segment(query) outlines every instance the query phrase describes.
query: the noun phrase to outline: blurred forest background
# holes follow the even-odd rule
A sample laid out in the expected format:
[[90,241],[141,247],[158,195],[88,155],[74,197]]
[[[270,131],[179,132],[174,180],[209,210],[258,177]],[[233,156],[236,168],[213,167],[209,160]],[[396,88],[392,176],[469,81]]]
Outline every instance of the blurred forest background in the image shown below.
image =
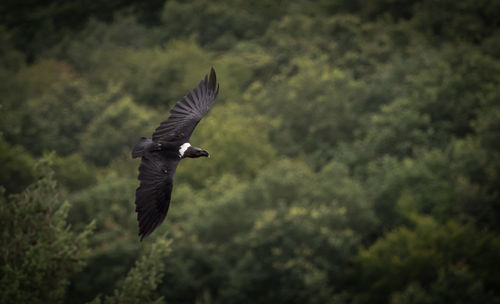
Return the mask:
[[[399,303],[500,303],[500,1],[477,0],[273,1],[135,0],[17,1],[0,1],[0,230],[0,303]],[[190,142],[209,150],[211,159],[184,160],[177,171],[170,213],[163,225],[141,244],[138,239],[134,205],[138,161],[130,159],[131,148],[140,136],[149,136],[176,101],[197,85],[213,65],[222,89],[215,106],[196,130]]]

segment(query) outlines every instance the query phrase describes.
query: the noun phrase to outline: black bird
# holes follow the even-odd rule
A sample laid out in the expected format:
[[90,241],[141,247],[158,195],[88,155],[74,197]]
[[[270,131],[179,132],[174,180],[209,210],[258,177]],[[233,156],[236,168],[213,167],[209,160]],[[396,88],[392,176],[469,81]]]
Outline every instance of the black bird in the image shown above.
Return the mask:
[[132,158],[142,157],[138,177],[140,184],[136,191],[136,209],[139,226],[139,234],[141,240],[152,232],[162,223],[166,216],[169,208],[175,171],[181,159],[188,157],[195,158],[204,156],[209,158],[209,153],[205,150],[190,145],[189,139],[195,127],[212,106],[218,94],[219,90],[214,69],[212,67],[209,77],[205,76],[198,86],[176,103],[170,112],[170,116],[158,126],[152,135],[152,139],[142,137],[132,151]]

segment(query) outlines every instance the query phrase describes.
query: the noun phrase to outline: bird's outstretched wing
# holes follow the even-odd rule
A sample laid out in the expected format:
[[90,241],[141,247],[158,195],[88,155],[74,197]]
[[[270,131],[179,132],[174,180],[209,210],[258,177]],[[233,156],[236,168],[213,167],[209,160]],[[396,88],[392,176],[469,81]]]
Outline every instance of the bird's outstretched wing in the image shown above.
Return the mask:
[[150,234],[156,227],[162,223],[166,216],[169,208],[173,183],[173,177],[179,161],[165,158],[159,154],[152,154],[147,157],[143,157],[139,169],[139,175],[140,185],[136,191],[136,209],[139,226],[139,235],[142,239]]
[[216,82],[216,75],[214,69],[212,68],[209,75],[204,78],[197,87],[193,89],[190,93],[179,100],[170,112],[169,118],[157,127],[152,136],[153,141],[160,142],[183,140],[187,142],[196,126],[202,118],[211,108],[219,92],[219,88]]

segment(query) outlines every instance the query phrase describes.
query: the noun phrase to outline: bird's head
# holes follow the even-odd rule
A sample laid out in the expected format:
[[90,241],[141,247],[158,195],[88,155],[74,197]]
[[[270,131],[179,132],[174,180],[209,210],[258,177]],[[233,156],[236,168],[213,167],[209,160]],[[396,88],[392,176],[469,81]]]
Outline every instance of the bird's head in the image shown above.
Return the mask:
[[182,158],[190,157],[191,158],[205,157],[209,157],[209,155],[208,151],[202,149],[197,147],[189,146],[184,152],[182,155]]

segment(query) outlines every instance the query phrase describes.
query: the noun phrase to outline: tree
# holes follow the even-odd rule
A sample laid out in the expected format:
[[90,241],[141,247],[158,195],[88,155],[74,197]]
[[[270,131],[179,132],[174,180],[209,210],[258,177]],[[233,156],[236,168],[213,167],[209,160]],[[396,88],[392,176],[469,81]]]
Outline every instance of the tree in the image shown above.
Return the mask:
[[164,261],[167,257],[170,251],[170,242],[160,238],[140,257],[133,268],[129,272],[125,279],[121,283],[117,285],[113,295],[107,296],[102,301],[100,296],[87,304],[129,304],[139,303],[158,304],[165,303],[162,297],[157,295],[155,291],[162,278],[164,270]]
[[68,285],[70,276],[81,269],[88,251],[87,240],[94,224],[88,224],[83,231],[78,233],[70,230],[66,221],[66,216],[70,207],[69,203],[60,201],[57,194],[57,189],[52,177],[48,159],[43,159],[37,163],[35,172],[38,176],[38,180],[21,193],[6,199],[2,187],[0,199],[0,225],[2,225],[0,243],[1,252],[0,269],[0,298],[2,303],[38,303],[42,302],[61,303]]
[[[430,217],[424,217],[414,216],[413,228],[402,227],[388,233],[369,248],[360,252],[356,260],[358,266],[356,270],[357,291],[360,303],[386,303],[397,292],[402,292],[411,284],[417,283],[424,288],[446,290],[452,301],[459,300],[461,296],[460,291],[455,294],[442,284],[454,284],[453,280],[459,280],[462,289],[465,293],[472,292],[480,292],[483,296],[498,299],[498,293],[495,288],[500,281],[499,271],[500,260],[496,254],[500,248],[500,240],[497,235],[487,231],[477,230],[473,225],[462,225],[455,221],[450,221],[445,224],[439,224]],[[436,300],[441,296],[436,295],[432,298]]]
[[68,297],[79,302],[89,301],[98,294],[107,294],[112,292],[116,285],[115,283],[122,278],[136,258],[138,250],[137,223],[134,207],[134,192],[138,184],[136,178],[125,178],[118,175],[113,171],[97,179],[95,184],[81,190],[72,192],[68,196],[72,206],[68,219],[72,226],[78,228],[84,226],[89,220],[94,220],[96,226],[95,233],[89,240],[92,250],[88,257],[85,269],[71,277],[71,285],[68,291]]
[[142,136],[147,136],[155,128],[158,121],[153,112],[145,108],[135,104],[129,97],[124,97],[119,100],[107,106],[107,108],[98,115],[89,123],[88,127],[81,137],[81,153],[85,159],[97,165],[107,165],[112,159],[121,155],[130,149],[137,140]]
[[34,161],[31,155],[25,151],[25,149],[21,146],[14,146],[9,144],[0,133],[0,166],[2,169],[0,175],[0,184],[5,190],[6,194],[19,193],[27,186],[33,182],[34,178],[34,174],[33,169]]
[[0,125],[6,139],[11,143],[21,145],[34,155],[39,156],[46,152],[57,151],[59,155],[66,155],[77,152],[79,145],[79,137],[93,118],[106,106],[106,102],[114,97],[112,92],[99,93],[93,94],[84,79],[77,77],[72,68],[65,63],[52,60],[45,60],[19,71],[15,76],[17,86],[23,87],[20,101],[12,100],[7,100],[5,106],[8,113],[4,122]]
[[459,304],[474,303],[500,303],[500,297],[494,292],[489,291],[485,289],[483,281],[476,276],[466,265],[459,265],[455,266],[450,266],[447,270],[440,269],[438,278],[435,282],[431,283],[429,287],[425,288],[418,283],[411,283],[403,292],[395,294],[390,303],[399,304],[424,304],[455,303]]

